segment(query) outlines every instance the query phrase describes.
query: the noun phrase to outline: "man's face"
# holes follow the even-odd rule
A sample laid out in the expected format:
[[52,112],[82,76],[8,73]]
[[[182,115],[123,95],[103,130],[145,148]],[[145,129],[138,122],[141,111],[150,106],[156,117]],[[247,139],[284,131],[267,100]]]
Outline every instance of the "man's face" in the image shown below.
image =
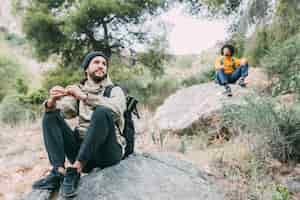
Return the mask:
[[87,75],[91,77],[95,82],[98,82],[102,80],[106,77],[107,73],[107,62],[105,58],[101,56],[95,56],[91,61],[87,69],[86,70]]
[[224,48],[223,51],[223,55],[226,56],[231,56],[231,52],[229,48]]

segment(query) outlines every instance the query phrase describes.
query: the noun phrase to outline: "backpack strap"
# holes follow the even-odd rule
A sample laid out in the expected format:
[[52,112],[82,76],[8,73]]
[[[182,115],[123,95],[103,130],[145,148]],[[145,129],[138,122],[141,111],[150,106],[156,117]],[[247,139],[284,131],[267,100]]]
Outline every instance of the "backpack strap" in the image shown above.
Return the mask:
[[236,68],[236,61],[234,57],[232,57],[232,66],[235,70]]
[[103,95],[105,97],[110,97],[112,89],[117,86],[113,85],[110,85],[106,87],[105,87]]
[[[110,97],[112,89],[118,85],[108,85],[110,86],[106,86],[104,90],[103,96],[106,97]],[[123,134],[119,125],[119,124],[116,123],[116,125],[118,129],[118,131],[119,131],[122,136]]]
[[[133,97],[128,95],[126,98],[126,111],[130,111],[128,112],[132,113],[137,116],[138,119],[140,119],[140,117],[137,107],[138,100]],[[110,85],[105,88],[103,96],[108,97],[110,97],[111,92],[114,87],[120,87],[117,85]]]
[[[233,56],[232,58],[232,66],[235,70],[236,68],[236,60]],[[224,57],[223,55],[220,61],[220,64],[223,65],[224,65]]]

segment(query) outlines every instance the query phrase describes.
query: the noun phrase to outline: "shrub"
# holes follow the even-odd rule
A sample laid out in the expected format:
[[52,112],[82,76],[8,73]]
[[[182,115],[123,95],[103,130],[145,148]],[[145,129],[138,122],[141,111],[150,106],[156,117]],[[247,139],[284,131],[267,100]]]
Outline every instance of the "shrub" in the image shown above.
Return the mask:
[[300,70],[299,72],[300,66],[300,33],[279,45],[272,47],[267,55],[262,59],[261,64],[262,67],[266,68],[269,75],[278,77],[278,79],[273,82],[273,93],[276,95],[282,92],[290,91],[300,93]]
[[262,140],[258,141],[263,143],[257,145],[257,152],[266,154],[266,151],[270,152],[274,157],[282,161],[295,160],[300,161],[300,150],[299,146],[300,138],[300,114],[299,105],[297,104],[290,107],[283,106],[279,104],[271,98],[252,96],[250,96],[245,99],[245,104],[241,105],[237,105],[225,106],[222,117],[224,126],[230,128],[234,131],[241,130],[241,133],[246,134],[251,134],[260,136]]
[[34,106],[38,106],[40,105],[47,99],[48,93],[46,90],[42,89],[37,89],[39,90],[35,90],[28,94],[19,95],[18,98],[19,102],[23,103],[24,104]]
[[65,87],[68,85],[78,83],[84,76],[83,72],[78,66],[78,69],[75,69],[68,67],[59,66],[52,69],[51,69],[44,74],[44,77],[42,85],[45,90],[49,91],[49,89],[56,85],[59,85]]
[[235,47],[235,56],[238,57],[242,57],[244,55],[246,39],[245,36],[239,33],[234,33],[236,34],[233,34],[229,42],[230,43]]
[[27,84],[25,82],[23,78],[17,78],[15,85],[15,87],[16,91],[20,94],[27,94],[28,90],[29,89]]
[[262,57],[265,56],[269,49],[273,44],[273,38],[272,40],[271,30],[270,30],[267,25],[266,27],[259,27],[248,41],[245,41],[245,54],[248,58],[250,61],[252,65],[257,65]]
[[25,38],[23,38],[19,36],[14,33],[4,33],[4,39],[8,41],[11,45],[18,46],[24,45],[26,42]]
[[165,99],[167,97],[178,89],[180,85],[178,81],[173,79],[167,78],[163,78],[155,80],[152,79],[151,76],[142,76],[144,77],[140,77],[133,79],[120,82],[119,84],[129,89],[130,93],[134,96],[137,97],[140,102],[141,103],[145,105],[149,106],[150,109],[154,109],[158,106],[162,104]]
[[35,120],[37,116],[35,112],[32,108],[25,105],[18,100],[18,96],[16,95],[7,95],[3,100],[1,104],[0,105],[0,121],[6,124],[8,124],[12,126],[15,126],[21,123],[28,122]]
[[184,87],[188,87],[193,85],[198,84],[209,82],[213,80],[214,80],[215,76],[215,71],[212,67],[212,69],[203,72],[197,73],[197,74],[187,78],[183,80],[182,79],[181,85]]
[[281,185],[277,185],[276,188],[276,193],[275,191],[272,197],[272,200],[289,200],[290,198],[290,194],[288,188],[285,187]]
[[0,103],[3,98],[6,95],[12,90],[16,79],[21,74],[20,69],[20,65],[14,61],[16,59],[11,58],[6,55],[0,54],[0,78],[1,76],[0,83]]

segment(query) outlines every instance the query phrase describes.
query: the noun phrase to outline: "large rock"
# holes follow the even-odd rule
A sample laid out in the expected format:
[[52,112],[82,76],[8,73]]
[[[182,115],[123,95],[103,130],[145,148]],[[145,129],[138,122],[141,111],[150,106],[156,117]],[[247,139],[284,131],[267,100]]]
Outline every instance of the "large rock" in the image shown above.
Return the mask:
[[[188,162],[179,160],[175,158],[162,154],[143,154],[141,155],[134,155],[123,161],[119,164],[103,170],[95,170],[81,179],[78,190],[78,195],[73,199],[76,200],[130,200],[168,200],[197,200],[201,199],[206,200],[224,200],[224,195],[213,183],[213,179]],[[33,199],[44,200],[50,199],[47,195],[34,191],[23,199],[25,200]],[[59,195],[58,200],[65,199]],[[37,194],[36,199],[34,196],[34,192]]]
[[243,97],[251,93],[253,89],[264,90],[268,85],[268,77],[259,69],[252,68],[247,79],[248,84],[248,88],[242,88],[237,85],[231,85],[233,94],[233,97],[228,97],[223,94],[225,88],[218,85],[213,82],[197,85],[191,87],[178,90],[176,93],[168,97],[163,104],[157,110],[154,117],[155,125],[159,131],[165,130],[176,131],[182,130],[188,128],[196,122],[200,121],[205,123],[209,123],[218,111],[222,108],[224,104],[240,104]]

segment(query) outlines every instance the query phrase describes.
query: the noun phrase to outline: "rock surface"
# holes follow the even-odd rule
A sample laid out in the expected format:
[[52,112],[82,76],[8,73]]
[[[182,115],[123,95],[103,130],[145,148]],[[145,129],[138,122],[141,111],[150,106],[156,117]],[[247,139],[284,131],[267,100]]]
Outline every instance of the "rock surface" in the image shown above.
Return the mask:
[[[170,156],[163,154],[145,154],[134,155],[115,166],[101,170],[95,170],[89,174],[82,177],[79,185],[77,198],[76,196],[73,200],[99,200],[103,199],[108,200],[161,200],[161,199],[168,200],[197,200],[201,199],[210,200],[224,200],[224,195],[213,182],[212,178],[188,162],[176,159]],[[45,200],[50,199],[50,195],[46,192],[33,191],[22,200],[29,200],[33,199],[38,200]],[[59,195],[58,200],[65,199]]]
[[228,97],[223,94],[224,88],[220,86],[213,82],[197,85],[179,90],[174,94],[169,97],[165,100],[164,104],[159,107],[155,113],[154,120],[158,130],[167,130],[176,131],[184,129],[189,127],[195,122],[202,120],[206,121],[206,119],[210,118],[222,108],[224,104],[240,104],[242,97],[246,96],[252,92],[253,88],[260,90],[262,90],[266,88],[268,84],[267,77],[258,69],[252,69],[248,78],[247,77],[248,87],[246,88],[242,88],[237,85],[231,85],[233,94],[233,97]]

